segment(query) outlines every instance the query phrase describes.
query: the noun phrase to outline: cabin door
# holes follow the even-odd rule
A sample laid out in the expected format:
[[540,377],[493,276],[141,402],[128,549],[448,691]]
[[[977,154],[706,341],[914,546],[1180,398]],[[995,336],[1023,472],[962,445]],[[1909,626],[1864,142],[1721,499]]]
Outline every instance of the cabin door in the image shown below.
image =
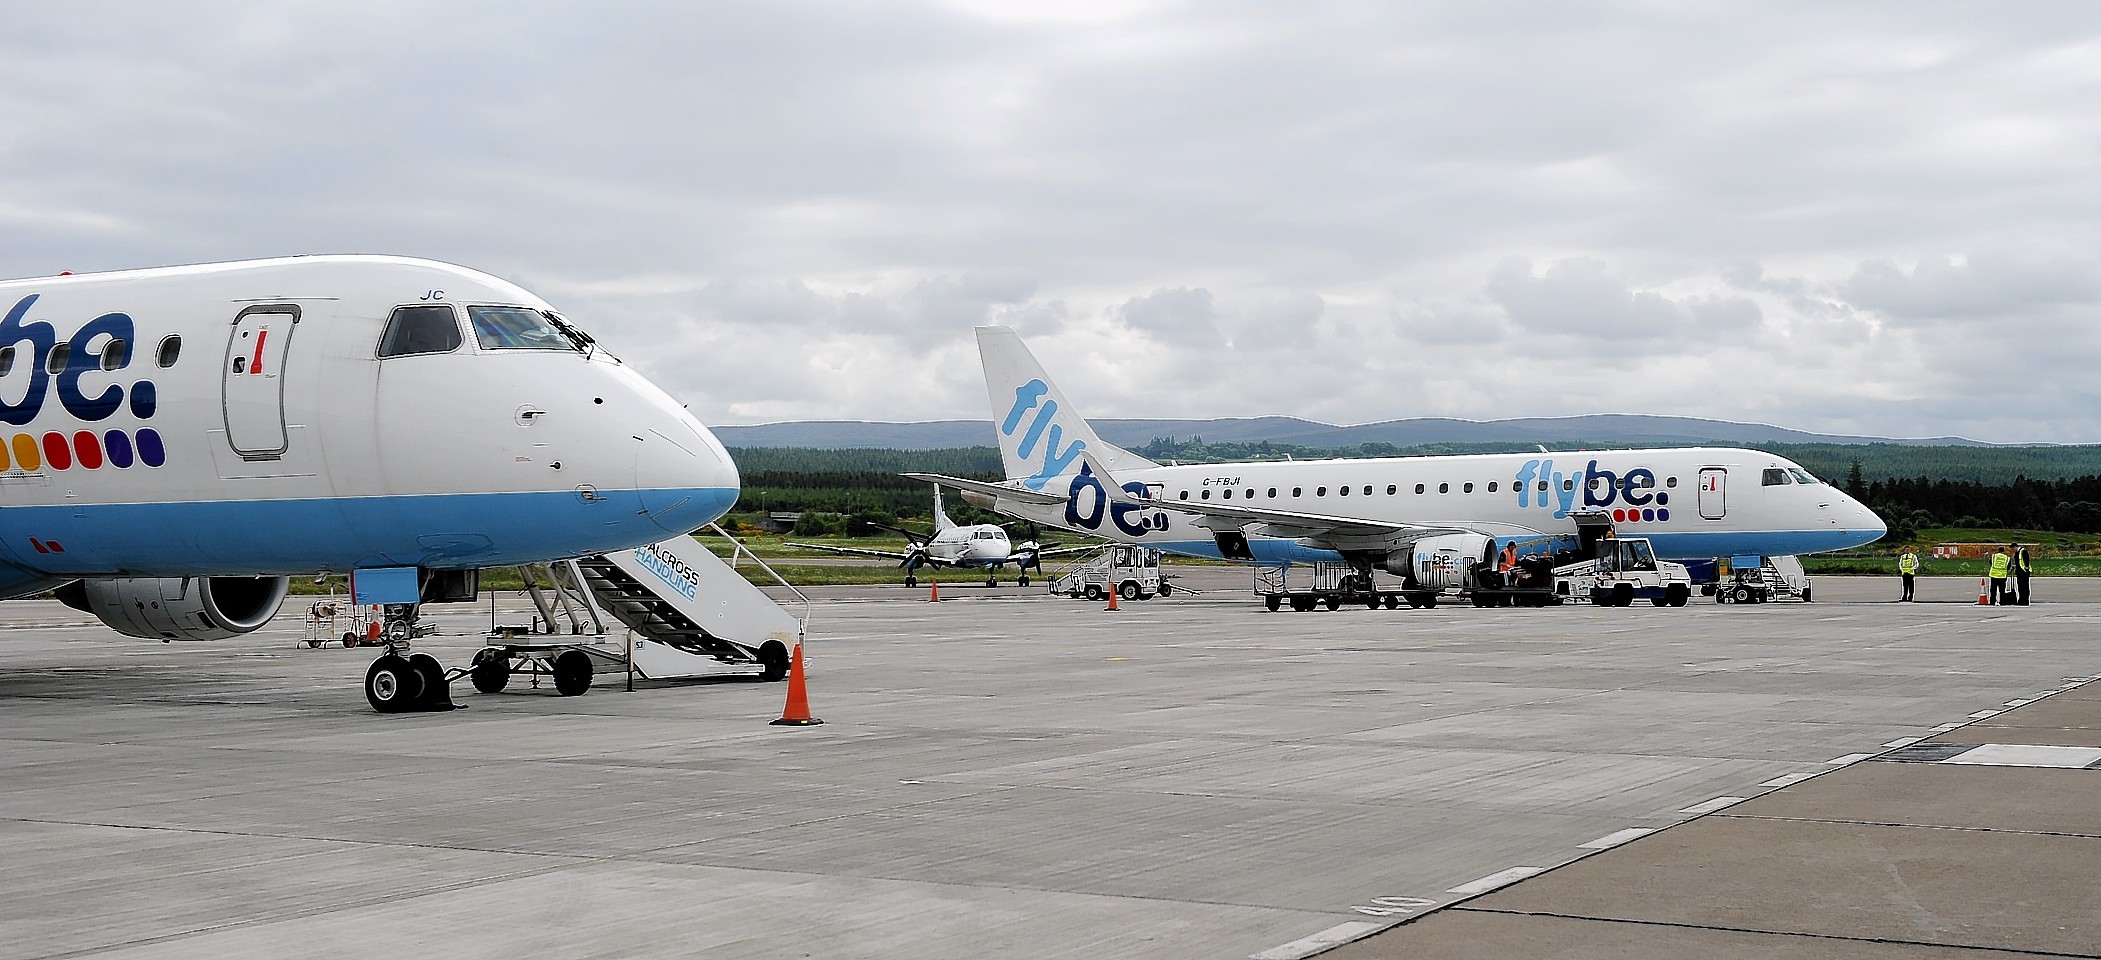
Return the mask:
[[1726,487],[1726,468],[1703,468],[1699,475],[1699,489],[1698,493],[1700,514],[1704,519],[1715,520],[1722,519],[1725,515]]
[[297,304],[271,304],[245,307],[234,318],[222,369],[224,420],[228,442],[235,453],[248,460],[270,460],[282,457],[288,446],[284,400],[284,363],[291,337],[301,316]]

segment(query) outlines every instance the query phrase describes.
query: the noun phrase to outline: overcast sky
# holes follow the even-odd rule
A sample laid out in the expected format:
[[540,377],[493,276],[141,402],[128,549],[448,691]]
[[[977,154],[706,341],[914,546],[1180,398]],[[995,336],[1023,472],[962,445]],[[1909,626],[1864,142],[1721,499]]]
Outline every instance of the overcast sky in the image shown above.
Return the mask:
[[1822,432],[2101,443],[2101,12],[2091,3],[1838,3],[936,2],[98,2],[0,4],[0,274],[11,277],[303,253],[394,253],[450,260],[518,281],[555,303],[713,424],[832,418],[914,420],[988,416],[970,328],[988,321],[1016,325],[1082,412],[1095,417],[1299,416],[1331,422],[1643,412],[1751,420]]

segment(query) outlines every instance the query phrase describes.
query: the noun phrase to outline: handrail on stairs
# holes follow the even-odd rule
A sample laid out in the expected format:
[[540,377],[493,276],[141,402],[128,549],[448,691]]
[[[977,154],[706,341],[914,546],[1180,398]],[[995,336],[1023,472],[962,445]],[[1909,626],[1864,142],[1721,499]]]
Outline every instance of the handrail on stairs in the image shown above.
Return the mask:
[[734,546],[730,561],[733,569],[739,556],[748,557],[758,565],[780,585],[786,589],[802,602],[803,610],[798,623],[798,640],[807,636],[807,630],[813,604],[808,597],[717,523],[711,522],[707,526]]

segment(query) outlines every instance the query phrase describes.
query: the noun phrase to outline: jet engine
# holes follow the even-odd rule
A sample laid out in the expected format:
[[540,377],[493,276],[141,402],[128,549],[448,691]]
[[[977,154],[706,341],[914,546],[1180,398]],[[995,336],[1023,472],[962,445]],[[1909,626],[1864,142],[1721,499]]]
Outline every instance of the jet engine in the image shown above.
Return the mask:
[[163,640],[220,640],[248,633],[266,624],[278,610],[288,592],[288,577],[228,577],[194,578],[135,578],[79,580],[56,589],[55,596],[69,607],[93,614],[109,627],[127,636]]
[[1494,560],[1495,544],[1493,538],[1475,534],[1451,534],[1420,539],[1409,550],[1396,550],[1388,553],[1382,565],[1388,572],[1413,578],[1416,586],[1425,589],[1439,589],[1464,586],[1467,570],[1473,563]]

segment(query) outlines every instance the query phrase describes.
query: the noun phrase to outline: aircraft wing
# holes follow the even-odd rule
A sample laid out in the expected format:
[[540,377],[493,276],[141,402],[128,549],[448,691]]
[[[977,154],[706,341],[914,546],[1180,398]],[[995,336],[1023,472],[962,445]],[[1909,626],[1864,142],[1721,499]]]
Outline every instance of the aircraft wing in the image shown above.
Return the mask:
[[1479,532],[1462,525],[1422,525],[1308,513],[1256,506],[1207,501],[1160,501],[1124,497],[1125,502],[1249,524],[1264,524],[1271,535],[1300,538],[1309,537],[1342,537],[1349,538],[1384,537],[1401,534],[1424,536]]
[[[859,548],[783,541],[784,546],[846,554],[869,556],[901,561],[909,560],[911,555],[907,553]],[[924,557],[928,562],[932,562],[933,557]]]
[[1025,488],[1014,482],[992,482],[925,473],[902,473],[901,476],[932,482],[962,490],[982,493],[996,497],[1002,497],[1021,502],[1046,505],[1065,503],[1068,497],[1042,493]]
[[1053,557],[1093,551],[1101,549],[1108,544],[1104,542],[1091,543],[1073,546],[1039,550],[1036,556],[1043,557]]

